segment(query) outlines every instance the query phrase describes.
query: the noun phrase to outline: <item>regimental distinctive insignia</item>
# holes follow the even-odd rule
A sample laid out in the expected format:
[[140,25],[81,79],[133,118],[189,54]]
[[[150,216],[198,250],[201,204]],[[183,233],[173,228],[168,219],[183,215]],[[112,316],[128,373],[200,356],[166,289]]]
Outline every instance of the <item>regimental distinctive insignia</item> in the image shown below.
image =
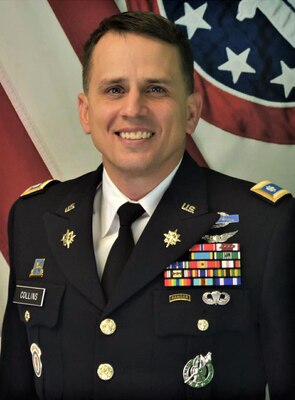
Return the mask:
[[239,221],[239,215],[237,214],[230,215],[224,212],[218,212],[218,213],[220,216],[218,220],[216,222],[212,227],[213,228],[222,228],[230,224],[231,223],[238,223]]
[[39,259],[35,259],[33,267],[29,275],[30,279],[32,277],[42,278],[44,274],[44,268],[45,258],[41,259],[37,258]]
[[203,243],[195,245],[189,249],[186,260],[181,261],[177,261],[169,265],[164,272],[164,285],[168,287],[197,286],[237,286],[241,285],[241,255],[239,243]]
[[274,204],[285,196],[290,194],[290,192],[271,182],[267,180],[265,180],[253,186],[250,190],[254,193],[270,202],[270,203]]
[[194,388],[200,388],[204,387],[210,383],[214,376],[214,369],[212,363],[212,355],[209,351],[206,356],[201,355],[197,355],[194,359],[189,360],[186,364],[183,370],[183,375],[184,383]]
[[201,238],[204,240],[209,243],[215,243],[219,242],[223,243],[225,242],[232,237],[237,233],[238,233],[238,230],[236,230],[236,231],[224,233],[219,235],[205,235]]
[[42,366],[41,357],[42,353],[40,348],[39,347],[36,343],[33,343],[30,348],[30,349],[32,356],[32,361],[35,374],[38,378],[40,378],[42,374]]
[[169,231],[168,233],[164,233],[164,238],[165,236],[164,243],[166,243],[166,247],[167,249],[170,245],[172,246],[176,245],[179,242],[181,242],[180,238],[180,234],[179,234],[177,229],[174,231]]
[[67,231],[65,234],[63,234],[61,241],[65,247],[67,247],[68,250],[70,246],[73,243],[76,236],[74,233],[74,231],[70,231],[68,228]]
[[205,292],[202,297],[203,302],[208,305],[227,305],[230,300],[230,296],[227,292],[213,291],[211,292]]
[[67,213],[75,209],[75,203],[73,203],[69,205],[65,208],[65,213]]

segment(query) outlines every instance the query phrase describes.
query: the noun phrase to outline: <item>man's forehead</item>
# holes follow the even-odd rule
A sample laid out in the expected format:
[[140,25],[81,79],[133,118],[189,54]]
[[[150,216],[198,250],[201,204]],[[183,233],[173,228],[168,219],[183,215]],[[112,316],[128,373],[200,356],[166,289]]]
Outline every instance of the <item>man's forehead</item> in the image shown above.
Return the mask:
[[95,81],[101,85],[120,83],[128,84],[132,81],[136,81],[140,84],[153,83],[159,83],[171,86],[174,86],[176,82],[183,78],[180,56],[177,47],[159,39],[144,35],[131,32],[124,32],[108,31],[100,40],[96,45],[92,58],[92,72],[95,72]]
[[[96,44],[94,51],[99,51],[99,47],[104,47],[109,45],[109,43],[114,46],[126,46],[126,43],[131,40],[139,43],[142,42],[150,42],[150,44],[154,43],[156,48],[157,47],[161,46],[165,47],[173,52],[178,52],[177,46],[173,44],[154,36],[137,32],[121,31],[110,30],[103,35]],[[144,47],[141,49],[144,50]],[[111,50],[111,46],[109,49]]]

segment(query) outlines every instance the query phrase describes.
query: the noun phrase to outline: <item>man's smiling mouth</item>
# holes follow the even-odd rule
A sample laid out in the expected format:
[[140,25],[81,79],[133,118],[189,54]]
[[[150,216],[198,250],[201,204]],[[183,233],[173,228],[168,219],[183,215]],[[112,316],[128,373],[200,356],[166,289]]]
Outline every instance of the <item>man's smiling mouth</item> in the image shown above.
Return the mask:
[[117,135],[124,139],[131,140],[136,140],[147,139],[151,138],[154,134],[154,132],[145,131],[141,131],[127,132],[121,131],[123,132],[115,132],[116,134]]

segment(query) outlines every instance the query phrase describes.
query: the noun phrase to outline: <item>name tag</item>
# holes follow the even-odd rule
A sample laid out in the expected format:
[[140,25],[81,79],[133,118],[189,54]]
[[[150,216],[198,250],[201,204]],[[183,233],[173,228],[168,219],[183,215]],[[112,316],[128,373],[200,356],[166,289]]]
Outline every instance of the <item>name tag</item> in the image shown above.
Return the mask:
[[13,303],[33,306],[42,307],[43,305],[46,289],[44,288],[25,286],[20,285],[16,285],[16,287],[14,295]]

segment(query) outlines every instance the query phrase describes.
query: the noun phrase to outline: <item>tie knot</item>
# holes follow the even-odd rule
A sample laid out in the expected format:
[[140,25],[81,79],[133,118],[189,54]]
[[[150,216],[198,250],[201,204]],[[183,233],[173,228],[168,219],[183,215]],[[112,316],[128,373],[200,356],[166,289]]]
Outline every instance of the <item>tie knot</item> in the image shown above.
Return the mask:
[[120,222],[120,226],[131,226],[134,221],[138,218],[144,213],[144,209],[143,208],[140,204],[134,203],[126,202],[118,209],[117,213],[119,216]]

